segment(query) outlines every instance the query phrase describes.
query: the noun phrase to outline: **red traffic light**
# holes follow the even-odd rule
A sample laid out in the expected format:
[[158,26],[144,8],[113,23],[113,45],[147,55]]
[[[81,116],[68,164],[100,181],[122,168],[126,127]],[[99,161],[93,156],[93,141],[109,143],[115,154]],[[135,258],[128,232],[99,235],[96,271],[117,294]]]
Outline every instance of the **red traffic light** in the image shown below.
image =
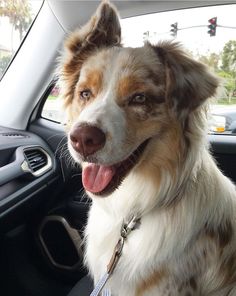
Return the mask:
[[214,17],[210,19],[209,18],[208,23],[209,23],[208,28],[209,29],[207,33],[211,36],[211,37],[216,35],[217,19],[217,17]]
[[217,17],[214,17],[210,19],[209,18],[208,22],[213,25],[216,25],[217,21]]

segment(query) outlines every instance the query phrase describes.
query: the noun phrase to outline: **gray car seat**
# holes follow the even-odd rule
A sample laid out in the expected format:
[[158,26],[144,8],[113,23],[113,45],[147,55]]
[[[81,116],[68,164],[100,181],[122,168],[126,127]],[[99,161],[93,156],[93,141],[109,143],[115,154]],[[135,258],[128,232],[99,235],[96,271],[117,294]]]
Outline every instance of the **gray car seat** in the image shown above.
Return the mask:
[[93,287],[93,282],[89,276],[85,276],[74,286],[68,295],[69,296],[89,296],[92,291],[94,286]]

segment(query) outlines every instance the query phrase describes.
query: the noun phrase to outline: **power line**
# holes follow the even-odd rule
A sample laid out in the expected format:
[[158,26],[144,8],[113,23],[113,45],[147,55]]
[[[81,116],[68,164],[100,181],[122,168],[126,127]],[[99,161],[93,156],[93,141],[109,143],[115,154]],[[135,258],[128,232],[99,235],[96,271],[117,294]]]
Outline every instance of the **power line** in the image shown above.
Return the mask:
[[[200,28],[205,28],[203,27],[207,28],[209,26],[207,25],[195,25],[193,26],[184,27],[180,28],[177,28],[177,32],[180,31],[189,29]],[[220,25],[216,24],[218,25],[215,27],[225,28],[232,29],[236,29],[236,27],[232,26],[228,26]],[[153,32],[154,35],[165,35],[170,33],[170,31],[165,31],[167,32],[161,32],[159,33]],[[149,37],[151,36],[146,36]]]
[[236,29],[236,27],[230,26],[217,25],[217,27],[226,28],[232,29]]
[[[180,28],[178,28],[178,30],[182,30],[194,28],[203,27],[209,27],[206,25],[194,25],[196,26],[191,26]],[[226,28],[232,29],[236,29],[236,27],[230,26],[218,25],[217,23],[217,27]]]
[[178,28],[178,30],[182,30],[194,28],[205,27],[207,27],[207,25],[194,25],[196,26],[191,26],[180,28]]

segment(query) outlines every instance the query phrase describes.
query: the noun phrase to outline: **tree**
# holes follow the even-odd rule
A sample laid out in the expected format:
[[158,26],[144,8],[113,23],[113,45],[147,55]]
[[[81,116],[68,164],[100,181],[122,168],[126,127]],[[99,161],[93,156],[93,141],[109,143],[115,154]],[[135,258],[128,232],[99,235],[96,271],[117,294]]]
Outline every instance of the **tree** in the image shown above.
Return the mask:
[[236,40],[229,40],[224,46],[223,50],[219,54],[213,53],[211,53],[207,55],[202,55],[198,54],[197,59],[203,63],[209,66],[222,78],[222,82],[225,90],[225,98],[227,95],[228,102],[230,103],[233,95],[235,94],[236,86]]
[[235,78],[231,73],[223,71],[219,71],[217,74],[222,78],[223,85],[225,89],[227,97],[228,97],[228,101],[230,104],[233,95],[236,88],[236,83]]
[[19,31],[20,40],[22,40],[23,36],[23,35],[27,30],[32,20],[31,15],[31,8],[29,4],[28,0],[0,0],[0,16],[7,17],[8,17],[15,30]]
[[204,64],[208,65],[210,67],[215,71],[218,71],[219,69],[220,58],[220,54],[215,53],[211,53],[208,55],[199,55],[198,54],[197,59]]
[[221,69],[222,69],[221,73],[226,73],[225,79],[226,83],[225,82],[225,87],[227,91],[229,101],[230,101],[235,92],[236,88],[236,40],[229,40],[225,45],[223,49],[222,56],[222,62]]
[[222,56],[222,64],[221,69],[226,72],[232,74],[233,77],[236,78],[236,40],[229,40],[225,45],[223,49]]
[[10,62],[11,58],[11,56],[5,56],[1,58],[0,59],[0,80],[5,70]]

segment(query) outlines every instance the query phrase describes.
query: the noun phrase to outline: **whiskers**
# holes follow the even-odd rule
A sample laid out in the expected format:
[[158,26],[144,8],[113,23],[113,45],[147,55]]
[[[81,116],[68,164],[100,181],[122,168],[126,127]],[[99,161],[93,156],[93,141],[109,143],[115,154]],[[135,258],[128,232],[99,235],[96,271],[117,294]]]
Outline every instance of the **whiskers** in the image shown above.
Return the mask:
[[[59,159],[61,169],[64,183],[66,180],[66,178],[67,172],[72,170],[73,169],[78,169],[79,166],[75,161],[69,152],[68,147],[67,139],[67,135],[64,135],[58,144],[55,153],[56,158]],[[74,176],[73,174],[72,178]]]
[[91,200],[87,194],[83,187],[81,189],[77,191],[76,196],[76,201],[85,204],[83,205],[88,205],[88,207],[91,203]]

